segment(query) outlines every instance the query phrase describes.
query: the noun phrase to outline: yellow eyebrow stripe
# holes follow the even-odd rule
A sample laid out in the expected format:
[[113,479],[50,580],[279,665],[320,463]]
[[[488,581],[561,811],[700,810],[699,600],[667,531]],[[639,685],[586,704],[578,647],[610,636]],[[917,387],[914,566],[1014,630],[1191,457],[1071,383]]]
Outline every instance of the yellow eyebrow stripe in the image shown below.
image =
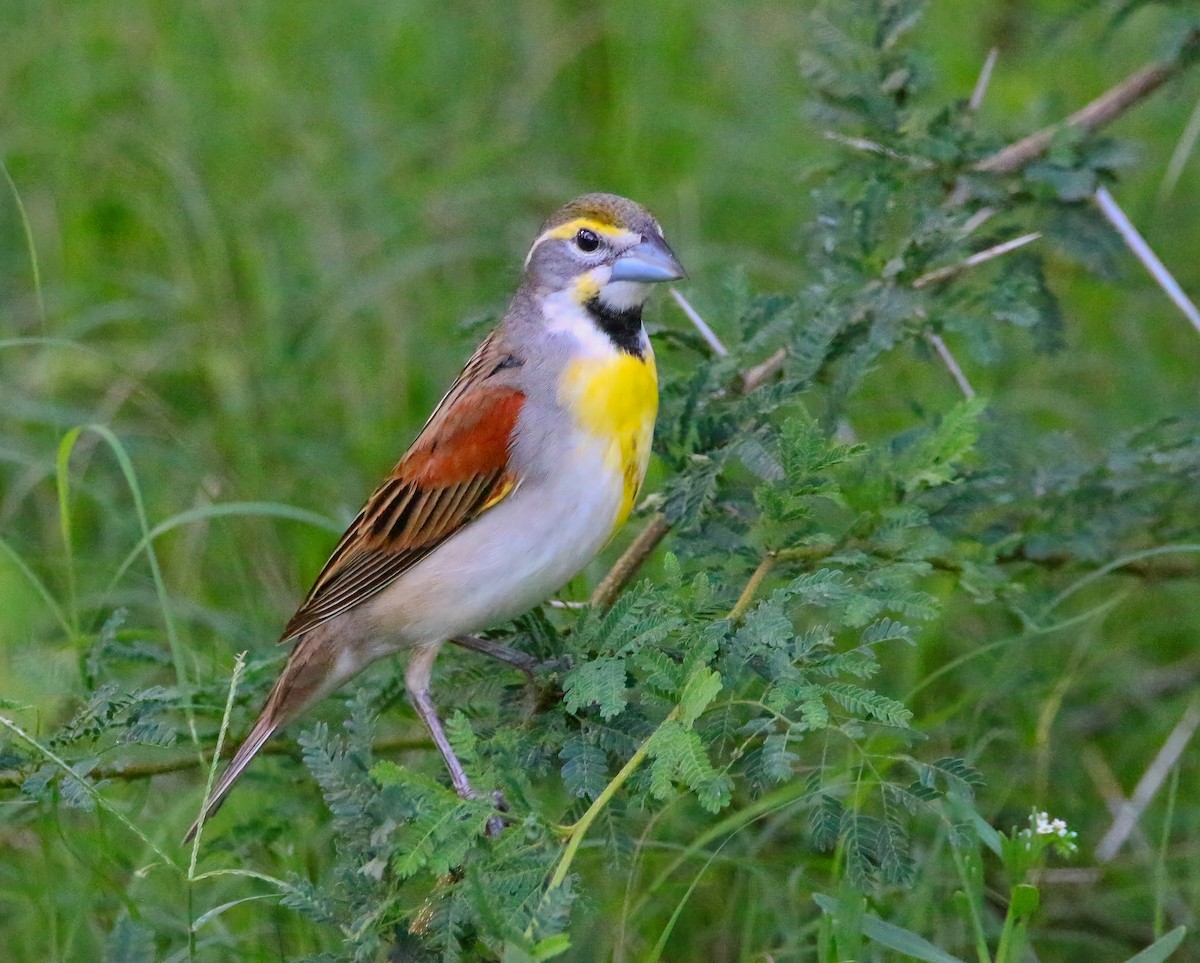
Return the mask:
[[564,240],[572,238],[582,229],[587,229],[599,235],[619,241],[633,241],[637,236],[632,232],[592,218],[580,217],[543,232],[532,244],[525,260],[526,266],[539,245],[548,240]]
[[534,243],[533,247],[548,239],[567,239],[571,238],[582,229],[590,230],[597,234],[611,238],[620,239],[631,235],[630,231],[590,218],[576,218],[566,223],[550,229],[541,234]]
[[599,234],[611,237],[619,237],[627,232],[612,225],[589,218],[577,218],[564,224],[549,230],[542,235],[540,239],[566,239],[572,237],[581,229],[587,229]]

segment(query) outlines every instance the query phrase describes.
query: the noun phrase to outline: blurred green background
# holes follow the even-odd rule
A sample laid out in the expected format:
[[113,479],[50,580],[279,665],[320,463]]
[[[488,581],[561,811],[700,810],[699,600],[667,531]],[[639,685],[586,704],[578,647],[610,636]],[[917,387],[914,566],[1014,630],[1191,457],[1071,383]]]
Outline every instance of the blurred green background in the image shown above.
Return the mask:
[[[0,156],[12,181],[0,185],[0,538],[0,696],[19,704],[35,730],[71,711],[79,691],[80,639],[118,604],[155,622],[154,586],[144,562],[109,584],[141,533],[126,483],[98,438],[84,435],[73,455],[73,557],[64,548],[54,480],[57,444],[72,426],[109,424],[129,451],[151,524],[215,502],[272,502],[320,513],[325,527],[249,515],[180,527],[157,542],[178,632],[194,678],[222,678],[242,648],[263,656],[340,529],[415,432],[483,329],[502,312],[540,218],[582,190],[616,190],[650,206],[692,274],[686,293],[720,333],[725,286],[743,270],[755,289],[792,291],[802,283],[811,182],[835,154],[808,116],[798,58],[805,41],[807,2],[518,0],[508,4],[381,2],[4,0],[0,5]],[[1064,306],[1066,349],[1049,357],[1014,351],[986,370],[962,358],[978,390],[1046,430],[1064,430],[1085,450],[1144,422],[1195,408],[1200,340],[1133,261],[1117,250],[1115,284],[1057,258],[1050,279]],[[1159,6],[1043,0],[933,0],[918,30],[931,102],[969,95],[990,47],[1000,54],[980,116],[998,146],[1065,115],[1157,54],[1165,12]],[[1200,96],[1200,73],[1187,74],[1114,126],[1139,152],[1114,193],[1187,291],[1200,292],[1200,162],[1184,134]],[[4,921],[16,959],[85,958],[120,902],[90,877],[59,886],[74,864],[39,840],[0,828],[0,899],[30,904]],[[954,385],[936,368],[901,358],[857,402],[865,441],[911,419],[896,397],[921,396],[932,410],[955,399]],[[1197,620],[1194,587],[1171,589],[1157,620],[1128,628],[1145,642],[1191,658]],[[1136,718],[1149,732],[1116,766],[1128,791],[1179,709],[1145,704]],[[24,564],[50,588],[68,632],[19,569]],[[659,306],[657,324],[686,324],[673,306]]]

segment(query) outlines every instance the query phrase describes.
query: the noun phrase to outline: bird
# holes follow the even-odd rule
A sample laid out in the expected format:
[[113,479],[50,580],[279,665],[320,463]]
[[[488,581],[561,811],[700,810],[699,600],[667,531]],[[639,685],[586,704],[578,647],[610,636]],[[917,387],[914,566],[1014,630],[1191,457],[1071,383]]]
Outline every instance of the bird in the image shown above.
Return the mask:
[[[527,669],[532,657],[470,634],[512,619],[555,594],[597,555],[629,516],[645,477],[658,405],[656,362],[641,316],[654,285],[687,277],[657,221],[643,206],[618,195],[590,192],[567,203],[544,223],[526,256],[518,287],[500,323],[481,343],[406,451],[348,528],[278,641],[293,647],[254,724],[214,786],[184,841],[191,841],[270,737],[371,664],[390,655],[407,654],[404,676],[407,697],[445,762],[453,788],[462,798],[478,798],[446,737],[430,692],[431,671],[441,646],[449,640]],[[504,825],[494,816],[487,828],[494,835]]]

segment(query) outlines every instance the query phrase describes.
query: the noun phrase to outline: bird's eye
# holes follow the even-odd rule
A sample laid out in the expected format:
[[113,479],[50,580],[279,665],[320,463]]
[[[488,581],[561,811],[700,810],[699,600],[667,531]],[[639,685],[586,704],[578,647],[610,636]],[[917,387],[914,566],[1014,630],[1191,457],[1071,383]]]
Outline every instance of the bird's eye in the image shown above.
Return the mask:
[[600,244],[600,238],[593,231],[586,229],[580,229],[575,236],[575,244],[583,253],[591,253],[596,251]]

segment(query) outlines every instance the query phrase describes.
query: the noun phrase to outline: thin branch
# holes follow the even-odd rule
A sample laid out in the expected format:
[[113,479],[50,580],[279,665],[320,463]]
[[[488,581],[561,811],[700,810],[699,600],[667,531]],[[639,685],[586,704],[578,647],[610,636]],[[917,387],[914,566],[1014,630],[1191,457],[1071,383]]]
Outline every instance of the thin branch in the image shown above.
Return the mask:
[[745,614],[753,600],[761,584],[776,564],[777,558],[773,552],[764,556],[762,560],[751,576],[728,616],[730,622],[737,622]]
[[612,604],[623,589],[632,579],[645,561],[670,530],[670,524],[663,513],[656,513],[651,516],[646,525],[597,586],[590,599],[590,605],[605,609]]
[[954,356],[939,334],[931,332],[926,335],[926,339],[934,349],[946,366],[964,396],[968,399],[976,398],[976,392]]
[[[1144,557],[1127,563],[1114,570],[1120,574],[1152,581],[1183,579],[1192,579],[1200,577],[1200,567],[1186,558]],[[1019,546],[1011,551],[998,555],[995,560],[1000,564],[1021,563],[1051,570],[1060,569],[1080,561],[1078,557],[1066,552],[1029,555],[1024,546]]]
[[[976,266],[1020,248],[1042,237],[1041,232],[1034,232],[1009,240],[975,253],[958,263],[938,268],[920,276],[912,282],[912,288],[917,289],[951,279],[971,267]],[[974,399],[976,393],[960,365],[940,335],[931,332],[926,335],[926,339],[944,363],[966,399]]]
[[[245,667],[247,652],[243,651],[237,655],[231,675],[216,744],[211,762],[197,819],[188,834],[192,843],[189,865],[187,876],[189,880],[194,879],[205,824],[210,804],[211,797],[218,770],[218,764],[224,748],[238,685]],[[184,838],[185,846],[189,837]]]
[[852,149],[885,157],[905,164],[917,170],[930,170],[935,166],[932,162],[924,158],[902,154],[874,141],[855,136],[846,135],[836,131],[825,130],[823,134],[824,138],[833,142]]
[[1043,153],[1062,129],[1073,128],[1090,132],[1109,124],[1150,95],[1193,62],[1195,50],[1200,44],[1200,30],[1193,30],[1181,48],[1179,55],[1168,61],[1154,61],[1144,66],[1064,120],[1036,132],[979,161],[973,169],[981,172],[1010,173],[1019,170]]
[[[208,763],[197,756],[192,755],[154,762],[120,764],[93,769],[87,775],[90,780],[122,780],[129,781],[149,778],[160,775],[193,770]],[[428,738],[394,737],[377,740],[371,745],[375,752],[420,751],[433,749],[432,743]],[[265,744],[258,755],[284,755],[299,759],[299,754],[294,746],[287,742],[271,742]],[[0,771],[0,788],[21,786],[26,776],[12,770]],[[221,758],[231,759],[240,741],[228,741],[222,751]]]
[[[1129,804],[1114,774],[1101,754],[1093,745],[1084,745],[1082,749],[1081,760],[1097,792],[1103,799],[1106,807],[1113,818],[1118,818]],[[1141,827],[1135,824],[1131,831],[1131,842],[1141,855],[1151,857],[1154,851],[1152,846]]]
[[989,51],[974,88],[968,104],[968,109],[973,112],[978,111],[986,94],[999,53],[998,48],[992,47]]
[[935,269],[920,276],[912,282],[912,287],[917,289],[952,278],[968,269],[1018,249],[1040,239],[1044,235],[1040,232],[1032,232],[995,245],[971,255],[960,262]]
[[786,349],[780,348],[765,360],[743,372],[739,379],[739,388],[742,394],[748,394],[760,387],[768,381],[781,370],[787,357]]
[[995,209],[990,207],[983,207],[970,216],[963,224],[960,230],[960,236],[966,237],[975,231],[980,227],[996,213]]
[[714,354],[720,357],[728,356],[728,350],[715,333],[683,295],[672,286],[669,293],[700,334]]
[[1096,848],[1096,860],[1102,863],[1109,862],[1133,831],[1145,810],[1154,797],[1192,738],[1200,724],[1200,701],[1194,699],[1170,734],[1157,755],[1140,780],[1128,802],[1124,804],[1109,830]]
[[656,735],[680,715],[680,706],[676,705],[650,736],[646,738],[616,775],[608,783],[576,823],[570,825],[567,843],[546,888],[546,896],[563,884],[578,849],[591,825],[620,788],[637,769],[647,756]]
[[1105,186],[1096,190],[1094,197],[1101,211],[1117,231],[1129,249],[1141,262],[1170,299],[1180,310],[1196,330],[1200,333],[1200,312],[1117,203]]

